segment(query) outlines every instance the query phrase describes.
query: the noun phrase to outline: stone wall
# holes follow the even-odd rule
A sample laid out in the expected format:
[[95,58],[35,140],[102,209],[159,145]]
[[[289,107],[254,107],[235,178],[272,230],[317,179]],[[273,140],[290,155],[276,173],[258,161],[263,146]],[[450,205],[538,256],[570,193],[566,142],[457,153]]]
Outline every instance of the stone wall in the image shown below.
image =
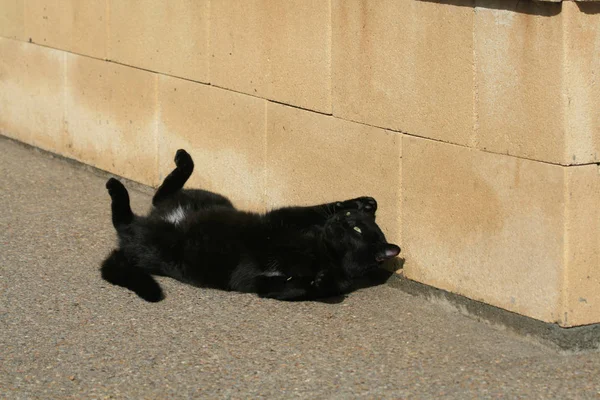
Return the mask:
[[198,165],[189,185],[222,192],[241,207],[261,210],[289,203],[305,204],[364,195],[376,196],[380,204],[379,219],[389,239],[402,244],[406,277],[541,320],[566,326],[600,323],[600,4],[513,2],[485,0],[243,0],[60,0],[0,0],[0,132],[5,135],[149,185],[157,185],[173,166],[172,157],[177,148],[188,149]]

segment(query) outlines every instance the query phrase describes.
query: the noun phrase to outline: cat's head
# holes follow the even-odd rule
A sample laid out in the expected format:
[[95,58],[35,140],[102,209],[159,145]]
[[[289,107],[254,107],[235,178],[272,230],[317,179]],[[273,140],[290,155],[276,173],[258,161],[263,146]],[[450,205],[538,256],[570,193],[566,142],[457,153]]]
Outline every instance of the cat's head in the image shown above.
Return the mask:
[[398,245],[388,243],[382,231],[376,223],[374,214],[361,211],[343,211],[331,216],[325,225],[324,234],[324,239],[330,251],[341,263],[348,276],[360,276],[372,269],[376,268],[386,260],[396,257],[401,252]]

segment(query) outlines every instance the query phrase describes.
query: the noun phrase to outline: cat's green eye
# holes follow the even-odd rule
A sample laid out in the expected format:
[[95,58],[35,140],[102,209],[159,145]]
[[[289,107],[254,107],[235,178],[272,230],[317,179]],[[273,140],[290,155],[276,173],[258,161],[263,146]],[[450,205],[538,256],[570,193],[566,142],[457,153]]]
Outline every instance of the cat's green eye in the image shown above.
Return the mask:
[[348,212],[347,211],[346,216],[350,216],[350,214],[352,213]]
[[361,229],[358,227],[356,226],[353,228],[356,232],[361,233],[362,233]]

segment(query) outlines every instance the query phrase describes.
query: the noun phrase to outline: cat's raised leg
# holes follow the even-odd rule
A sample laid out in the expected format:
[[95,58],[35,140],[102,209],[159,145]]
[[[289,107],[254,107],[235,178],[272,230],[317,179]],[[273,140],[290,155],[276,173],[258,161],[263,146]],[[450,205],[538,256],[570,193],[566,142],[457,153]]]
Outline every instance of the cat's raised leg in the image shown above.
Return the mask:
[[121,250],[114,250],[101,265],[101,274],[102,278],[111,284],[127,288],[135,293],[143,299],[149,302],[158,302],[164,298],[162,290],[160,286],[151,275],[137,267],[130,265]]
[[194,164],[190,155],[184,149],[179,149],[176,153],[174,160],[177,167],[165,178],[163,182],[157,190],[152,201],[153,205],[156,206],[162,201],[182,189],[184,185],[191,175],[194,168]]
[[130,207],[130,201],[127,189],[124,186],[121,182],[114,178],[110,178],[106,184],[111,199],[112,219],[113,225],[117,230],[124,225],[128,225],[133,221],[134,215]]

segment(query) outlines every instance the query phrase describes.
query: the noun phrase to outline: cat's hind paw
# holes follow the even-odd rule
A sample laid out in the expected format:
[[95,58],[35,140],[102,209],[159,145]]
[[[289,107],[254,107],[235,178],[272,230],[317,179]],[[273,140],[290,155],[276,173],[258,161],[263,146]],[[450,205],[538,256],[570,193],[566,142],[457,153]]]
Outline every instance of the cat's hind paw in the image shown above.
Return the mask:
[[189,153],[188,153],[183,149],[179,149],[176,153],[174,160],[177,167],[183,169],[193,168],[193,161]]

